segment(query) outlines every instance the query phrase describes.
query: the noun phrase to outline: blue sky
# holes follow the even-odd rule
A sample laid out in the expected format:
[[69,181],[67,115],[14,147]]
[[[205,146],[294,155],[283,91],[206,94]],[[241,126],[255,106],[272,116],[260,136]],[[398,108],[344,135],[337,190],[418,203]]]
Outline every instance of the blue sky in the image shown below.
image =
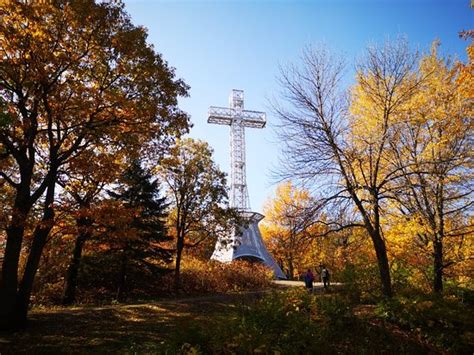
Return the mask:
[[215,149],[214,158],[221,168],[228,173],[230,164],[229,127],[206,124],[208,106],[227,106],[229,93],[233,89],[243,89],[245,96],[245,108],[266,111],[268,124],[264,130],[246,129],[247,182],[252,210],[261,212],[266,199],[273,194],[275,187],[271,174],[272,167],[277,164],[279,149],[272,126],[276,119],[272,113],[268,100],[278,95],[277,77],[280,65],[297,62],[303,48],[308,45],[324,43],[335,51],[344,53],[349,66],[347,82],[351,83],[354,63],[363,53],[367,44],[383,42],[387,38],[405,34],[413,48],[428,50],[433,39],[439,39],[442,45],[441,52],[465,60],[466,42],[458,38],[458,32],[464,29],[474,29],[474,9],[470,8],[470,0],[359,0],[331,0],[297,1],[284,0],[201,1],[127,0],[125,4],[126,11],[131,15],[133,23],[148,28],[149,36],[148,40],[176,70],[177,76],[182,78],[191,86],[190,97],[180,100],[180,107],[188,112],[194,125],[190,135],[208,142]]

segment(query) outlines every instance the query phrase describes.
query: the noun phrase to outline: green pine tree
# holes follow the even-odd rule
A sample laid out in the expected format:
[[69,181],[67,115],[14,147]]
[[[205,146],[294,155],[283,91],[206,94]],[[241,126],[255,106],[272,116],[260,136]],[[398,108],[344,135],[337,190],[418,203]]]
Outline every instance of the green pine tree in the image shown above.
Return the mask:
[[137,212],[131,223],[131,230],[135,235],[126,238],[121,249],[120,266],[117,293],[117,299],[124,299],[126,292],[128,270],[131,264],[141,264],[153,272],[156,271],[156,261],[167,262],[172,262],[172,250],[161,247],[163,242],[171,239],[167,234],[165,223],[168,205],[165,197],[161,197],[159,181],[153,178],[152,174],[143,168],[139,160],[135,160],[123,174],[120,185],[115,191],[109,192],[110,196],[117,200],[122,201],[125,206]]

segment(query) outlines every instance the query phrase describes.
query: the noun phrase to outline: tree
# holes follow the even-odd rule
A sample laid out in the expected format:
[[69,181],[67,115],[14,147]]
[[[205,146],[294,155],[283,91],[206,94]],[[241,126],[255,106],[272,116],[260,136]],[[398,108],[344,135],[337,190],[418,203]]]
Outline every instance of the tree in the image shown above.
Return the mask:
[[313,212],[314,201],[307,190],[297,188],[291,182],[287,182],[277,187],[275,198],[269,200],[264,207],[264,213],[266,217],[262,226],[262,233],[270,250],[277,260],[280,260],[280,265],[283,270],[288,270],[287,275],[290,279],[294,278],[296,269],[301,274],[308,262],[307,256],[311,255],[312,245],[315,240],[313,233],[318,231],[311,230],[315,219]]
[[426,78],[417,93],[412,98],[404,116],[399,122],[403,125],[398,139],[391,142],[396,166],[403,172],[397,191],[397,199],[403,205],[401,209],[405,217],[414,219],[418,226],[414,233],[423,247],[432,246],[431,255],[433,266],[433,291],[439,293],[443,291],[443,278],[444,270],[455,263],[456,259],[446,260],[445,243],[446,238],[462,241],[464,236],[472,233],[472,227],[468,222],[467,213],[473,206],[472,196],[474,189],[472,182],[473,173],[472,150],[472,105],[468,102],[472,97],[466,97],[458,79],[460,74],[459,65],[454,65],[444,58],[439,58],[437,51],[439,43],[434,42],[430,54],[423,57],[420,64],[420,74]]
[[98,209],[102,208],[100,202],[104,200],[104,191],[106,186],[116,182],[123,167],[120,151],[100,151],[96,149],[88,149],[79,156],[69,161],[66,167],[61,169],[58,183],[63,188],[63,192],[59,197],[62,208],[66,212],[64,218],[73,218],[76,224],[74,245],[71,257],[64,280],[64,291],[62,303],[66,305],[74,303],[78,276],[84,246],[92,237],[98,234],[93,231],[98,229],[98,225],[106,223],[97,219]]
[[152,180],[152,175],[142,167],[140,161],[134,159],[129,168],[125,171],[121,180],[121,184],[117,192],[111,191],[110,194],[114,199],[121,201],[128,210],[134,214],[126,237],[118,240],[121,257],[117,293],[117,300],[123,300],[127,289],[126,281],[127,277],[127,270],[129,262],[138,262],[153,270],[156,260],[170,261],[171,255],[171,251],[161,246],[163,242],[169,239],[165,225],[166,212],[168,205],[165,197],[160,197],[159,183],[157,179]]
[[216,238],[220,233],[230,233],[230,224],[233,214],[227,207],[227,195],[225,173],[221,172],[212,159],[212,149],[204,142],[188,138],[179,141],[170,151],[169,155],[164,158],[157,170],[168,188],[171,203],[173,210],[170,215],[171,221],[176,238],[175,287],[176,292],[179,292],[180,276],[180,266],[182,258],[182,254],[187,242],[187,246],[195,245],[207,238],[212,237]]
[[365,58],[357,67],[356,85],[352,88],[349,98],[339,90],[345,64],[333,56],[325,49],[308,49],[303,53],[303,67],[291,66],[281,71],[280,83],[283,97],[288,106],[275,105],[275,110],[280,118],[279,135],[283,145],[282,177],[293,177],[318,183],[321,195],[318,205],[327,209],[344,207],[357,213],[358,218],[344,226],[335,221],[321,221],[336,231],[349,227],[363,227],[372,243],[377,259],[383,294],[390,297],[392,293],[390,270],[381,222],[384,200],[390,196],[389,182],[397,177],[398,171],[387,163],[386,158],[391,139],[396,132],[396,117],[421,82],[414,72],[417,57],[411,53],[405,41],[399,40],[380,47],[369,47]]
[[[25,324],[33,282],[47,237],[54,223],[56,183],[60,168],[92,146],[102,149],[115,145],[122,146],[127,145],[129,150],[137,149],[145,142],[153,141],[168,144],[174,136],[188,130],[188,116],[177,108],[177,96],[187,94],[187,87],[182,81],[174,79],[174,71],[146,42],[146,31],[132,25],[121,4],[88,0],[79,2],[57,1],[49,4],[14,1],[2,2],[0,6],[0,96],[13,120],[9,125],[0,127],[0,151],[6,150],[13,160],[12,166],[0,172],[0,178],[15,190],[6,232],[7,238],[0,285],[0,328],[13,328]],[[29,249],[23,274],[19,281],[19,265],[26,225],[34,204],[41,204],[42,215],[32,233],[32,243]]]
[[461,87],[461,91],[463,96],[470,100],[474,97],[474,89],[472,84],[474,80],[474,30],[469,30],[463,31],[459,34],[460,37],[471,41],[466,49],[468,60],[467,64],[459,63],[457,64],[459,68],[460,72],[457,80]]

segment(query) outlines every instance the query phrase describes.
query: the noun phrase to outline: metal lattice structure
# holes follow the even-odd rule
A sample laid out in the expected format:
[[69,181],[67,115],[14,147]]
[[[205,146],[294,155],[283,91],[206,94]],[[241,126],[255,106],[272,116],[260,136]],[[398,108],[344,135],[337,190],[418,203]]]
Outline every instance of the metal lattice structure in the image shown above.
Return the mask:
[[229,100],[229,108],[210,106],[208,116],[208,123],[230,126],[231,170],[231,189],[230,206],[240,210],[246,223],[234,231],[228,240],[218,240],[215,250],[211,258],[224,262],[229,262],[238,258],[258,259],[272,268],[276,277],[281,278],[286,278],[278,265],[266,249],[258,227],[259,221],[265,217],[257,212],[251,212],[246,181],[245,128],[264,128],[266,124],[266,116],[264,112],[244,110],[244,94],[242,90],[232,90]]
[[208,116],[208,123],[210,123],[230,126],[231,169],[231,187],[230,206],[245,211],[249,211],[250,207],[246,182],[245,149],[245,128],[264,128],[266,124],[266,114],[263,112],[244,110],[244,94],[242,90],[232,90],[229,100],[229,108],[210,106]]

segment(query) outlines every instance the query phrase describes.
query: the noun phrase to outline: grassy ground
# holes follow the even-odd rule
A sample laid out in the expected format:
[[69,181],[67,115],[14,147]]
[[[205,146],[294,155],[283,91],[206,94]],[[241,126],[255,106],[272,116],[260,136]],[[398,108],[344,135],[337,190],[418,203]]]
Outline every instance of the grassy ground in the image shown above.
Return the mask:
[[0,333],[0,354],[43,353],[65,354],[84,353],[109,353],[140,354],[144,353],[161,354],[197,354],[201,353],[238,354],[256,353],[277,354],[346,353],[355,354],[365,353],[406,354],[441,354],[458,352],[444,349],[427,338],[420,336],[420,332],[404,325],[400,326],[377,315],[377,305],[361,305],[349,306],[337,291],[323,292],[318,287],[312,296],[299,289],[199,297],[134,304],[121,304],[98,307],[86,306],[82,307],[33,309],[30,313],[30,325],[25,331],[13,333]]
[[190,322],[197,322],[207,320],[217,315],[231,311],[235,304],[255,297],[259,294],[248,294],[244,297],[237,295],[220,295],[174,301],[165,301],[153,303],[122,305],[114,305],[99,307],[82,307],[35,309],[30,312],[28,329],[22,332],[10,333],[0,333],[0,354],[39,353],[65,354],[94,352],[101,353],[142,353],[159,351],[169,335],[186,326]]

